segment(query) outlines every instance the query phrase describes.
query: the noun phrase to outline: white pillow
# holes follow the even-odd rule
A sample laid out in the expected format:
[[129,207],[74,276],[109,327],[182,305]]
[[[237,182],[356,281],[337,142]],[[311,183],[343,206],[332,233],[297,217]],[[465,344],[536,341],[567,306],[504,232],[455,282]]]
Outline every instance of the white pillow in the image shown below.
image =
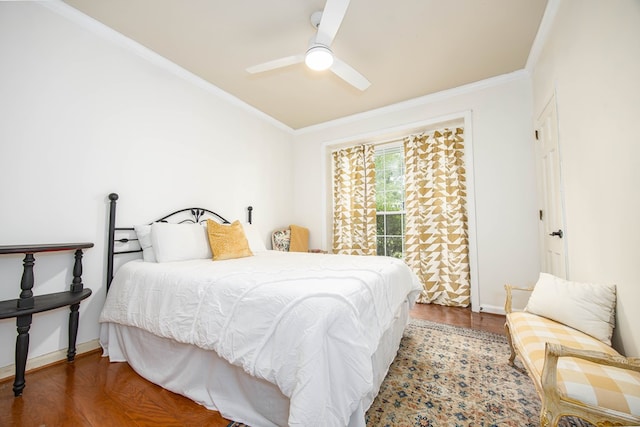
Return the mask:
[[525,309],[525,311],[551,319],[583,332],[594,337],[610,346],[615,321],[616,285],[571,282],[546,273],[541,273]]
[[259,229],[253,224],[244,223],[243,226],[244,232],[249,244],[250,249],[253,253],[267,250],[263,239],[261,238]]
[[135,225],[134,228],[138,241],[143,252],[143,258],[145,262],[157,262],[155,254],[153,248],[151,238],[151,225]]
[[158,222],[151,225],[151,239],[154,252],[158,262],[166,262],[187,260],[212,258],[212,254],[209,245],[206,227],[200,224],[175,224]]

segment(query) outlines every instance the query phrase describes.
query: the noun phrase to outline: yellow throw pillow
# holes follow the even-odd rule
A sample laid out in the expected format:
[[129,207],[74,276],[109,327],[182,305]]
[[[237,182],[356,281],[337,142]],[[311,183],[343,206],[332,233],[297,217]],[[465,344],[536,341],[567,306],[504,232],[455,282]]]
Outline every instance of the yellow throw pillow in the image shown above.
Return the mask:
[[220,224],[212,220],[207,220],[207,230],[210,247],[213,254],[213,260],[224,260],[252,256],[253,254],[250,249],[241,223],[237,220],[230,224]]
[[308,252],[309,232],[307,228],[295,225],[290,225],[291,234],[289,251],[292,252]]

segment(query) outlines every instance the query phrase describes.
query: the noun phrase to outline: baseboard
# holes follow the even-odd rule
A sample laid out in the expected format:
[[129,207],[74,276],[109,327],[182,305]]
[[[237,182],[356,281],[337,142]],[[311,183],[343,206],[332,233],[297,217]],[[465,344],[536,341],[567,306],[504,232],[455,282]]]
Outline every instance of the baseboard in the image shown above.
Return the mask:
[[[27,360],[26,369],[27,373],[31,370],[35,369],[61,361],[66,360],[67,354],[67,350],[63,349]],[[77,356],[100,348],[99,340],[97,339],[76,345],[76,354]],[[2,367],[0,367],[0,380],[15,376],[15,364]]]
[[505,314],[504,307],[498,306],[485,305],[481,305],[480,308],[480,312],[483,312],[495,314],[499,314],[503,315]]

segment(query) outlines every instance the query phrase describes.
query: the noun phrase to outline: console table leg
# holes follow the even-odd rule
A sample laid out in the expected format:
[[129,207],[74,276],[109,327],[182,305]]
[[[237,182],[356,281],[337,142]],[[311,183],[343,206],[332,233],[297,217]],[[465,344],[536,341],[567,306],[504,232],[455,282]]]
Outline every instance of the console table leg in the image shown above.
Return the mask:
[[79,320],[79,308],[80,304],[77,303],[70,306],[69,323],[68,334],[69,332],[69,345],[67,355],[67,361],[71,363],[74,359],[76,354],[76,342]]
[[25,386],[25,374],[29,343],[29,332],[32,319],[32,314],[27,315],[19,316],[16,318],[18,337],[17,335],[16,344],[15,357],[16,365],[15,378],[13,386],[14,395],[20,397]]

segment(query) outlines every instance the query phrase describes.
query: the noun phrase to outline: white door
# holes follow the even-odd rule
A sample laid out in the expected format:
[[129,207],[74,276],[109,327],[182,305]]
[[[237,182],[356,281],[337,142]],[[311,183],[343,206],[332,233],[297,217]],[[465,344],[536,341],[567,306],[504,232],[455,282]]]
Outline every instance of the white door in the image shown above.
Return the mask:
[[539,216],[540,220],[540,240],[542,255],[542,271],[566,279],[566,247],[565,243],[566,237],[564,222],[563,202],[559,147],[558,140],[558,125],[555,96],[553,96],[542,111],[536,123],[536,150],[538,177],[537,176],[540,208]]

